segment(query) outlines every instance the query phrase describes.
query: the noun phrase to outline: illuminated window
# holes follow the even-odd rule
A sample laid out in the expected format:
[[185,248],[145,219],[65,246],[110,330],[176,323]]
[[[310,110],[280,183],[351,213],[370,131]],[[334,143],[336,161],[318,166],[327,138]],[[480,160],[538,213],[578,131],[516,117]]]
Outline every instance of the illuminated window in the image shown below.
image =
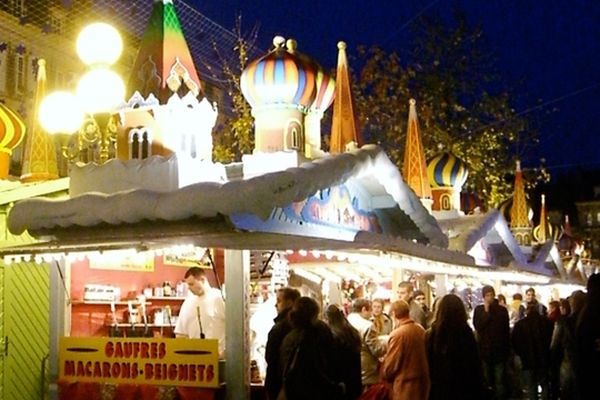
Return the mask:
[[286,141],[287,149],[301,149],[304,141],[302,131],[302,127],[296,122],[292,122],[288,125],[287,134],[287,139]]
[[451,205],[450,196],[447,194],[443,194],[440,199],[441,205],[441,209],[444,210],[449,210],[451,209]]
[[129,155],[130,159],[143,159],[148,158],[151,154],[151,136],[146,128],[136,128],[130,130],[128,139],[129,145]]

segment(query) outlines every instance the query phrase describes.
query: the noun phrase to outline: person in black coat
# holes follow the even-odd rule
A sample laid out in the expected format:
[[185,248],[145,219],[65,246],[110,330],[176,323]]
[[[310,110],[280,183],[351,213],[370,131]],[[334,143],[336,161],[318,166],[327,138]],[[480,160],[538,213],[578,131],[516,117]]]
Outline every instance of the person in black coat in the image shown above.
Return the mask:
[[361,338],[357,330],[349,323],[341,310],[335,305],[331,305],[327,307],[325,314],[326,321],[331,329],[333,337],[333,352],[336,356],[335,379],[345,384],[345,394],[343,398],[346,400],[355,400],[362,394],[361,369]]
[[598,398],[598,371],[600,367],[600,272],[589,276],[587,284],[587,298],[586,303],[577,322],[575,333],[576,340],[575,357],[575,363],[576,381],[578,386],[580,398],[584,400]]
[[467,313],[463,302],[458,296],[450,294],[443,297],[438,305],[432,327],[426,332],[426,342],[431,382],[430,400],[479,400],[484,398],[484,380],[479,353],[473,332],[467,322]]
[[497,399],[504,399],[506,394],[503,382],[504,369],[509,355],[510,347],[510,336],[508,312],[506,308],[499,305],[495,297],[495,291],[493,287],[487,285],[482,288],[482,294],[485,302],[474,309],[473,322],[476,331],[480,353],[482,359],[484,371],[484,376],[487,384],[493,391]]
[[542,398],[546,399],[549,395],[550,346],[553,332],[553,324],[548,318],[539,314],[539,308],[537,304],[531,303],[527,306],[526,313],[526,317],[515,324],[512,334],[512,342],[514,351],[520,358],[529,398],[533,400],[537,400],[538,385],[542,388]]
[[280,353],[280,348],[286,335],[292,330],[292,325],[288,318],[288,315],[294,303],[300,296],[300,292],[295,289],[287,287],[278,290],[276,299],[276,307],[278,314],[274,320],[275,324],[269,332],[265,352],[265,359],[267,363],[265,382],[265,387],[269,400],[276,400],[282,386],[283,367],[280,363],[281,354]]
[[335,356],[333,352],[333,336],[328,326],[318,319],[319,313],[319,307],[316,301],[309,297],[300,297],[294,304],[289,316],[293,328],[283,341],[281,349],[281,363],[284,367],[283,380],[283,398],[287,400],[342,400],[345,391],[344,384],[335,380]]

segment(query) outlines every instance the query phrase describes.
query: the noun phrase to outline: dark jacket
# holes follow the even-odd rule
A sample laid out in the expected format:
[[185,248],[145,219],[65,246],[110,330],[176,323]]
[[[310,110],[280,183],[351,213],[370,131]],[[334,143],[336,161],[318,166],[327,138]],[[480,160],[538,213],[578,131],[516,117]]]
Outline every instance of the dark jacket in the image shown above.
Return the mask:
[[513,348],[516,354],[520,357],[522,364],[524,370],[534,370],[548,368],[550,365],[550,347],[553,330],[553,324],[548,318],[540,315],[537,312],[528,314],[525,318],[517,322],[513,328],[512,339]]
[[361,342],[357,331],[356,335],[358,342],[356,346],[341,340],[334,335],[333,340],[333,351],[335,364],[334,367],[334,377],[336,381],[345,383],[345,394],[343,398],[346,400],[354,400],[358,398],[362,392],[361,371]]
[[294,328],[285,338],[281,348],[281,363],[284,367],[283,378],[283,385],[286,400],[338,400],[343,398],[343,390],[335,378],[335,363],[333,351],[333,338],[329,328],[323,321],[318,321],[307,328]]
[[446,335],[446,340],[436,340],[437,333],[435,326],[426,332],[426,341],[431,383],[430,400],[479,400],[484,398],[484,381],[482,368],[476,341],[472,331],[466,323],[463,328],[458,328]]
[[509,355],[510,345],[510,336],[508,312],[504,307],[500,306],[496,300],[490,307],[489,312],[485,311],[484,305],[478,305],[474,311],[473,322],[477,335],[481,358],[486,362],[493,364],[506,361]]
[[269,400],[276,400],[279,392],[282,386],[282,381],[283,367],[280,362],[281,358],[280,348],[286,335],[293,329],[288,318],[290,307],[279,313],[274,320],[275,324],[269,332],[265,352],[265,359],[267,363],[265,382],[265,388],[269,396]]

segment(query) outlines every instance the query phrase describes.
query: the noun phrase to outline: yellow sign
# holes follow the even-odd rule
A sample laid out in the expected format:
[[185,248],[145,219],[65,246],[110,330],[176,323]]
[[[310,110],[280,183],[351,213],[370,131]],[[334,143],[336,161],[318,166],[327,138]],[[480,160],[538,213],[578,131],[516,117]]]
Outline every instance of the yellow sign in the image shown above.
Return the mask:
[[89,257],[89,267],[93,269],[116,270],[125,271],[154,272],[154,255],[149,252],[133,253],[128,250],[114,250],[112,251],[106,251],[101,254],[95,254]]
[[89,337],[61,337],[59,347],[60,380],[76,382],[91,382],[139,384],[205,387],[218,387],[218,340],[214,339],[131,338]]

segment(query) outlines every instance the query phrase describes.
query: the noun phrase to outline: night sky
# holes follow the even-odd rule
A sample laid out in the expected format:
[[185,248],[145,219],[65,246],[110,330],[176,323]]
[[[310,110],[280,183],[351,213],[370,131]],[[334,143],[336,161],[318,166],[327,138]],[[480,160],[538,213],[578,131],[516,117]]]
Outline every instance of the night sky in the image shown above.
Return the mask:
[[412,32],[409,25],[421,15],[434,12],[449,16],[456,6],[464,11],[471,25],[481,24],[488,48],[497,60],[496,68],[513,90],[513,105],[516,111],[528,117],[532,126],[540,131],[541,144],[537,151],[528,153],[524,165],[534,167],[542,156],[553,175],[581,166],[589,168],[600,168],[600,136],[598,127],[600,123],[600,0],[547,0],[542,2],[534,0],[432,0],[394,1],[374,0],[318,1],[302,8],[299,2],[257,0],[249,1],[222,0],[215,2],[196,0],[185,0],[211,19],[228,29],[233,28],[236,15],[241,14],[245,31],[259,23],[258,47],[268,49],[275,34],[296,38],[299,50],[314,57],[325,67],[334,67],[337,57],[336,43],[340,40],[347,41],[349,56],[360,45],[378,45],[389,51],[395,51],[402,55],[409,51]]

